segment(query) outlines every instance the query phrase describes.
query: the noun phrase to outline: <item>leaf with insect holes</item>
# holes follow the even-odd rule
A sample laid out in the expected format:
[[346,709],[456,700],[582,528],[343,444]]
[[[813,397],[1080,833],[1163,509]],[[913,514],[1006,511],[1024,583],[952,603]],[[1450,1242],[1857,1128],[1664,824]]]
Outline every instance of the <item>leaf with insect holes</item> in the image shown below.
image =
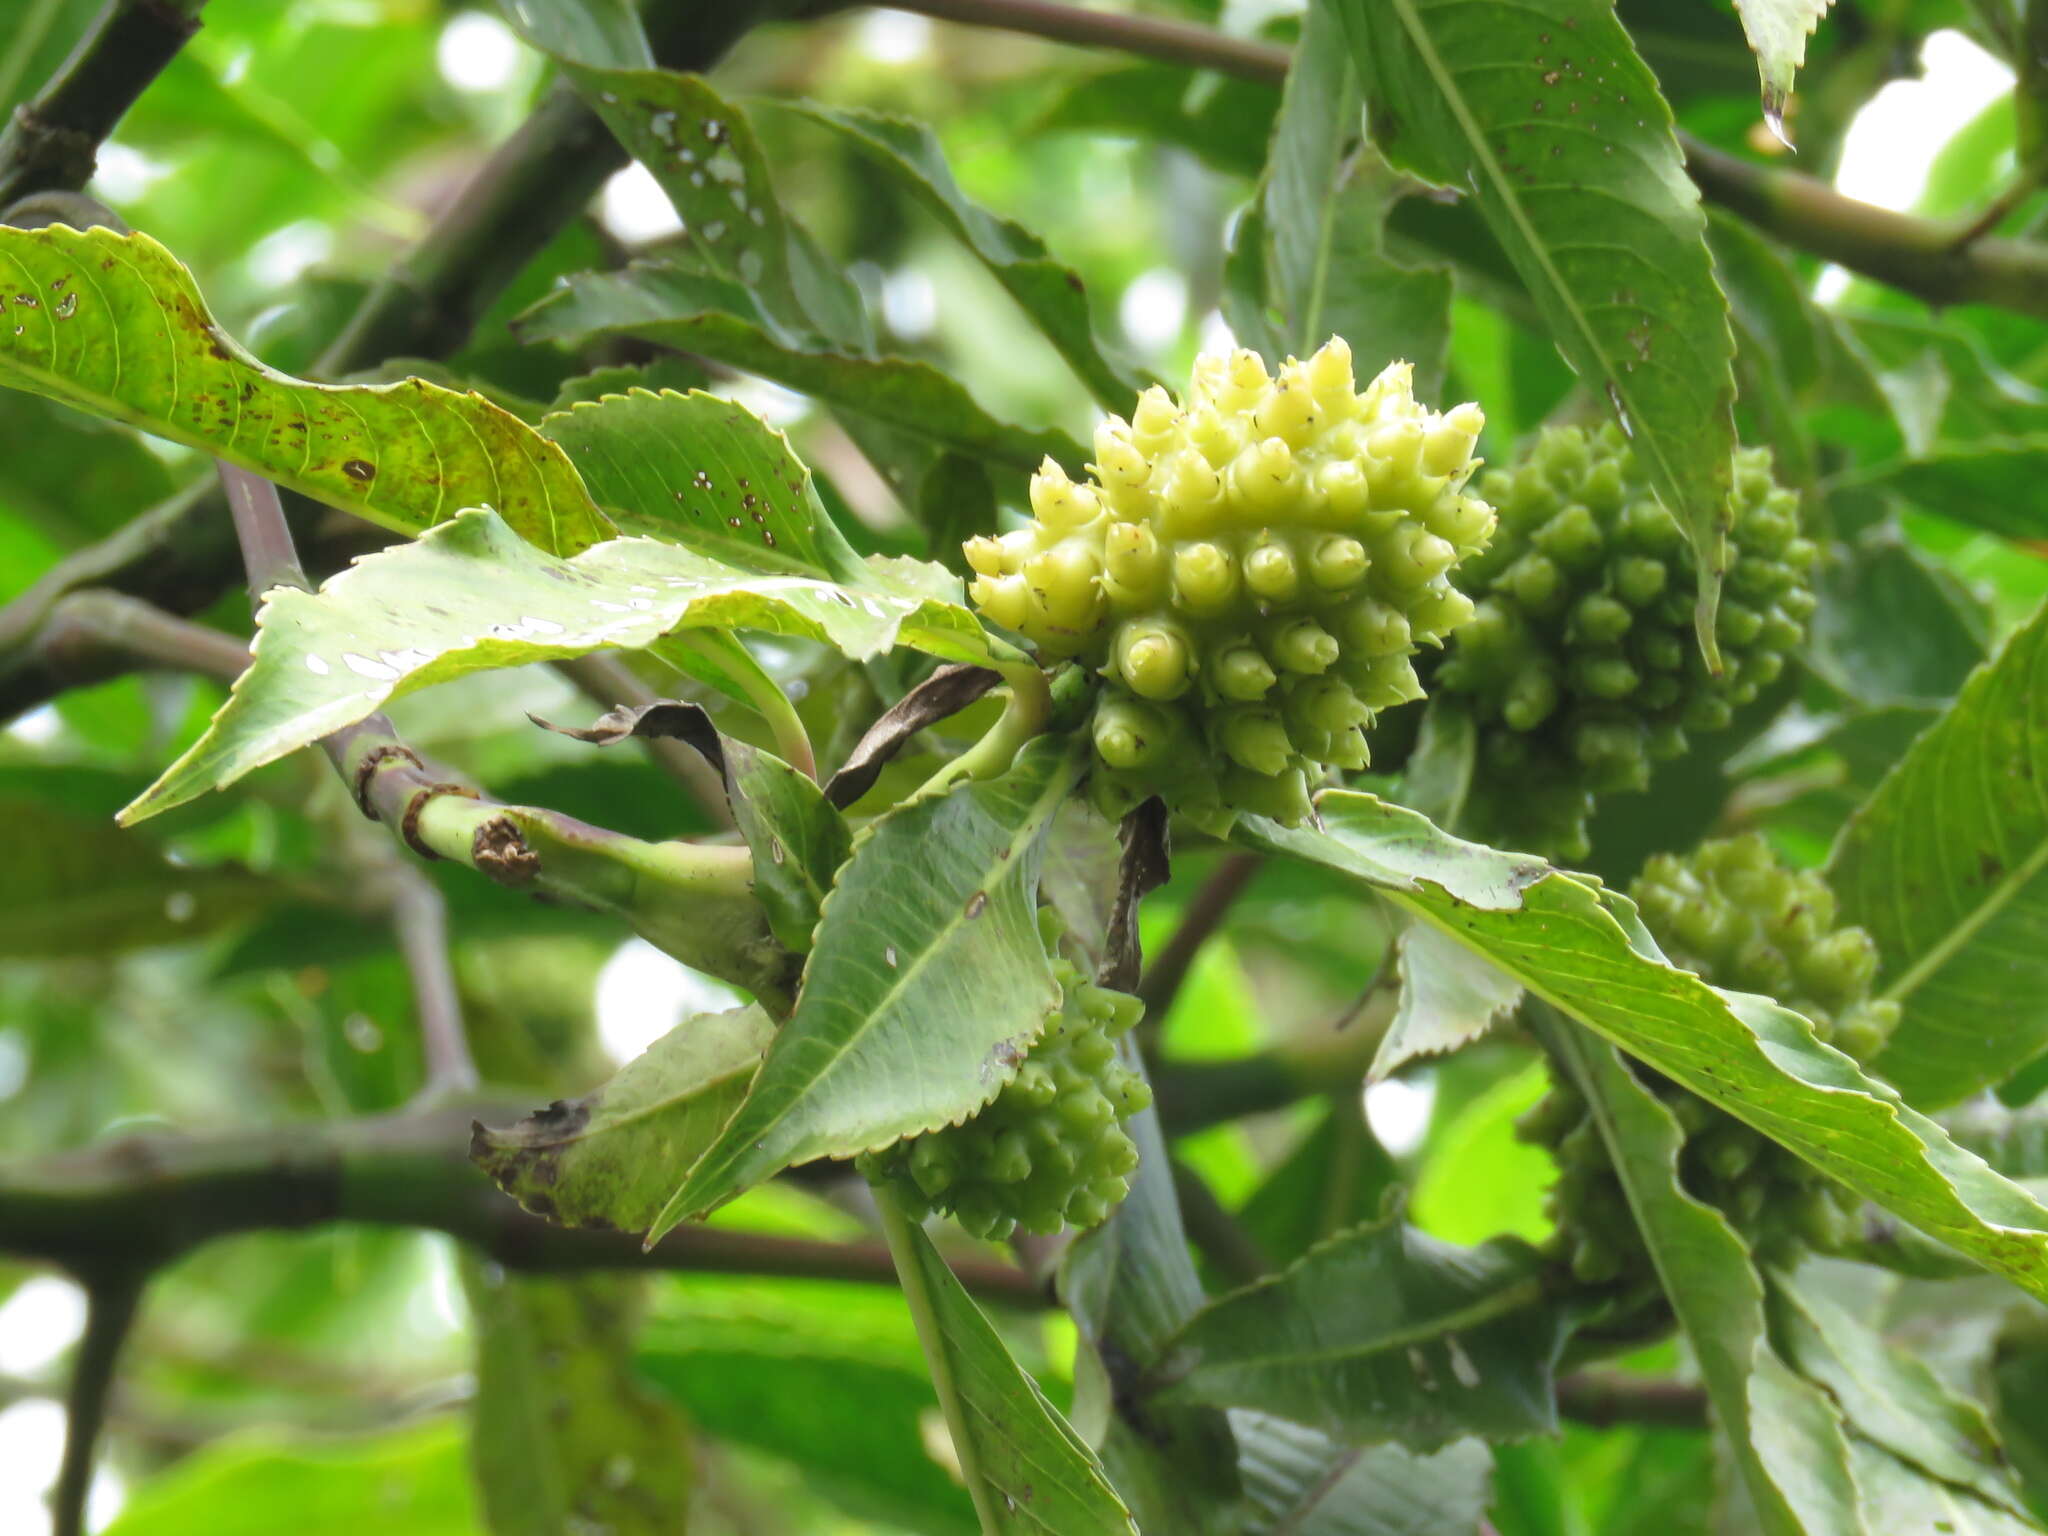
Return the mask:
[[1317,799],[1322,828],[1285,829],[1251,817],[1240,821],[1233,837],[1258,851],[1297,858],[1343,873],[1443,930],[1582,1024],[1888,1210],[2038,1297],[2048,1298],[2048,1207],[1959,1147],[1936,1123],[1906,1106],[1891,1087],[1864,1074],[1853,1060],[1817,1040],[1810,1022],[1765,998],[1715,989],[1665,960],[1626,897],[1530,858],[1451,838],[1415,813],[1365,794],[1328,790]]
[[227,337],[209,314],[189,272],[150,236],[52,226],[34,231],[0,227],[0,384],[27,390],[195,448],[399,533],[415,534],[469,507],[488,505],[523,537],[551,553],[569,554],[607,538],[612,531],[561,450],[518,419],[474,394],[460,394],[415,379],[378,386],[313,384],[271,370]]
[[1630,434],[1637,459],[1699,554],[1698,632],[1711,660],[1735,448],[1733,342],[1725,299],[1716,285],[1698,193],[1687,176],[1669,108],[1608,0],[1318,0],[1338,15],[1364,84],[1374,144],[1394,166],[1469,197],[1516,269],[1559,349],[1587,387],[1603,396]]
[[998,779],[966,783],[895,808],[865,829],[827,897],[795,1011],[782,1027],[748,1095],[717,1141],[690,1170],[648,1235],[651,1242],[682,1219],[707,1212],[792,1163],[828,1156],[846,1157],[960,1121],[988,1102],[1015,1073],[1060,995],[1039,931],[1035,900],[1045,835],[1081,771],[1072,743],[1041,737]]
[[966,608],[877,574],[868,586],[850,587],[808,576],[741,570],[671,544],[645,539],[616,539],[564,561],[521,540],[494,512],[472,510],[415,541],[364,558],[315,593],[279,588],[263,604],[250,666],[203,736],[122,814],[129,824],[161,812],[365,718],[396,697],[473,673],[613,648],[642,648],[680,631],[745,629],[823,641],[859,661],[903,644],[951,660],[985,663],[996,645]]
[[594,499],[626,533],[658,538],[739,567],[762,571],[793,571],[856,583],[867,581],[867,569],[820,503],[811,473],[780,432],[737,403],[706,393],[630,389],[544,417],[538,430],[564,448]]

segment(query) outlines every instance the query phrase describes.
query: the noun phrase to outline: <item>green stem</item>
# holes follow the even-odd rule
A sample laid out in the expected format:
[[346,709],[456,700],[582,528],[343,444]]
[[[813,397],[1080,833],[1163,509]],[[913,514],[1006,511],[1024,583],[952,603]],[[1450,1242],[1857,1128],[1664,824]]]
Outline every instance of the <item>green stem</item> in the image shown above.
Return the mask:
[[1010,688],[1003,712],[980,740],[931,776],[910,799],[937,793],[964,779],[990,779],[1007,770],[1025,745],[1044,731],[1052,715],[1052,698],[1047,676],[1030,663],[993,663]]
[[947,1423],[959,1469],[974,1505],[985,1536],[1000,1536],[1002,1528],[987,1480],[979,1465],[973,1428],[947,1357],[934,1302],[918,1248],[920,1235],[912,1218],[886,1180],[877,1179],[871,1185],[888,1247],[895,1264],[899,1283],[913,1319],[935,1389]]

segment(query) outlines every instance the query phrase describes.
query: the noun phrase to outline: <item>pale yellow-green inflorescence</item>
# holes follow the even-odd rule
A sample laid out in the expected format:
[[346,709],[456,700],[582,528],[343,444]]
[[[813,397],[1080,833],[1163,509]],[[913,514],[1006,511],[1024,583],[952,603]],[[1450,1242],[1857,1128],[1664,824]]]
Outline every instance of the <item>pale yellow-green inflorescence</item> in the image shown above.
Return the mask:
[[1474,606],[1450,581],[1457,564],[1486,546],[1494,512],[1465,489],[1483,416],[1476,404],[1433,413],[1414,399],[1409,364],[1395,362],[1359,391],[1347,344],[1335,337],[1306,361],[1290,359],[1271,377],[1255,352],[1198,358],[1184,402],[1157,386],[1140,395],[1130,422],[1112,416],[1097,428],[1089,479],[1074,482],[1050,459],[1031,482],[1032,523],[1020,530],[967,542],[974,600],[987,618],[1028,638],[1045,660],[1077,659],[1107,679],[1094,716],[1097,798],[1114,814],[1156,793],[1178,809],[1251,811],[1293,823],[1309,813],[1309,787],[1329,768],[1356,770],[1368,764],[1365,732],[1377,711],[1422,696],[1411,658],[1471,616]]

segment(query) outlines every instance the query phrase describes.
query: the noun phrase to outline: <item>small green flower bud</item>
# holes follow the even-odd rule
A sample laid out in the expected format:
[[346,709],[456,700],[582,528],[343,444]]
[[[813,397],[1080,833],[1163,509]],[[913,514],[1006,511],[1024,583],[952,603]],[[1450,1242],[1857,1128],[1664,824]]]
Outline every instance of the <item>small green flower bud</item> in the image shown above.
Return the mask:
[[1231,606],[1238,594],[1239,578],[1236,565],[1228,551],[1216,542],[1198,541],[1183,544],[1174,550],[1172,565],[1173,593],[1178,605],[1191,613],[1202,615],[1218,613]]
[[1151,700],[1171,700],[1187,689],[1192,650],[1183,635],[1159,620],[1137,620],[1126,623],[1118,633],[1113,660],[1117,675],[1136,694]]
[[1245,584],[1256,597],[1272,602],[1284,602],[1294,597],[1301,588],[1301,573],[1292,550],[1283,544],[1269,543],[1254,548],[1246,554],[1244,561]]
[[1546,666],[1533,662],[1520,671],[1509,686],[1502,708],[1502,718],[1511,729],[1526,732],[1534,729],[1555,711],[1560,696],[1557,681]]
[[1628,631],[1635,617],[1625,604],[1602,593],[1592,593],[1581,599],[1574,607],[1566,631],[1568,641],[1593,645],[1610,645]]
[[1068,533],[1083,526],[1100,513],[1100,501],[1094,489],[1085,485],[1075,485],[1056,462],[1048,457],[1030,483],[1030,498],[1034,513],[1040,523],[1055,533]]
[[1213,650],[1209,664],[1211,683],[1222,698],[1242,702],[1254,702],[1264,697],[1277,681],[1276,673],[1263,655],[1248,642],[1240,642]]
[[1289,621],[1272,632],[1269,643],[1270,656],[1281,670],[1300,674],[1322,673],[1337,659],[1341,649],[1336,639],[1313,619],[1302,618]]
[[1645,556],[1625,555],[1615,559],[1612,568],[1615,590],[1624,601],[1635,607],[1643,607],[1663,595],[1669,576],[1669,568],[1665,561]]
[[1170,443],[1178,413],[1171,396],[1164,388],[1156,385],[1141,393],[1132,417],[1132,435],[1134,443],[1149,457],[1155,456]]
[[1351,349],[1343,339],[1333,336],[1311,356],[1306,366],[1310,389],[1317,400],[1349,408],[1353,403],[1355,387]]
[[1576,691],[1588,697],[1603,700],[1617,700],[1625,698],[1639,686],[1641,679],[1636,669],[1625,657],[1611,653],[1587,653],[1573,658],[1569,674]]
[[1263,436],[1280,438],[1291,446],[1300,447],[1309,440],[1310,428],[1315,418],[1313,394],[1301,365],[1293,364],[1282,369],[1281,375],[1253,412],[1254,429]]
[[1314,471],[1313,482],[1332,520],[1347,522],[1362,516],[1371,504],[1368,477],[1356,459],[1329,459]]
[[1351,601],[1330,616],[1345,647],[1363,657],[1374,657],[1406,653],[1412,647],[1409,618],[1400,610],[1374,597],[1366,596]]
[[1356,585],[1365,576],[1369,563],[1365,548],[1358,540],[1342,535],[1328,535],[1317,541],[1309,557],[1309,576],[1318,588],[1328,591],[1341,591]]
[[1228,477],[1230,488],[1241,507],[1256,513],[1269,514],[1284,506],[1299,494],[1293,451],[1285,440],[1277,436],[1267,436],[1247,447],[1232,463]]
[[1158,760],[1175,732],[1167,716],[1160,709],[1129,699],[1105,699],[1097,710],[1093,725],[1093,738],[1098,752],[1104,762],[1115,768],[1136,769]]
[[981,575],[995,577],[1005,574],[1005,567],[1003,546],[995,539],[983,535],[968,539],[963,546],[965,556],[971,568]]
[[1217,725],[1219,744],[1232,760],[1253,772],[1268,776],[1277,776],[1285,770],[1292,756],[1292,747],[1286,730],[1279,716],[1270,709],[1255,707],[1240,707],[1220,716]]
[[990,621],[1007,629],[1022,631],[1030,608],[1030,595],[1023,576],[992,577],[984,575],[976,578],[970,585],[970,597]]

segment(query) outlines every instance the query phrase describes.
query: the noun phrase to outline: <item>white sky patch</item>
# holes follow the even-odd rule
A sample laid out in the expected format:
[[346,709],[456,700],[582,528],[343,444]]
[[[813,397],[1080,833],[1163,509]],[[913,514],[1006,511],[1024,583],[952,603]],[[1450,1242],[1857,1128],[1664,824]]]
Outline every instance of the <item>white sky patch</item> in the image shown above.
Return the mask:
[[687,1016],[733,1008],[742,1000],[732,989],[681,964],[637,936],[623,943],[602,968],[596,981],[595,1010],[599,1039],[613,1059],[623,1063],[635,1058]]
[[0,1529],[12,1536],[45,1536],[51,1527],[44,1495],[56,1477],[61,1458],[65,1424],[64,1410],[58,1402],[44,1398],[26,1398],[0,1410]]
[[1376,1138],[1390,1155],[1403,1156],[1420,1146],[1428,1130],[1436,1092],[1434,1081],[1427,1077],[1389,1079],[1372,1085],[1364,1091],[1363,1104],[1368,1123]]
[[627,244],[643,243],[675,233],[684,226],[666,195],[645,166],[636,162],[610,178],[605,185],[600,199],[601,219],[608,231],[616,238]]
[[301,220],[285,226],[260,239],[245,256],[244,265],[258,288],[273,289],[287,287],[298,279],[307,269],[328,257],[332,248],[332,231],[329,226],[313,220]]
[[909,341],[921,340],[930,335],[937,323],[937,293],[929,276],[915,268],[906,266],[889,273],[883,278],[881,292],[883,316],[888,329],[896,336]]
[[86,1318],[86,1302],[82,1289],[70,1281],[47,1275],[33,1277],[21,1284],[0,1308],[0,1374],[33,1377],[45,1371],[82,1333]]
[[443,27],[436,46],[436,65],[445,82],[459,91],[478,93],[495,92],[511,84],[520,67],[520,45],[515,34],[498,18],[473,9],[457,14]]
[[26,1084],[30,1066],[30,1053],[27,1043],[17,1030],[0,1030],[0,1103],[4,1103],[19,1093]]
[[1140,274],[1125,288],[1119,303],[1119,318],[1124,333],[1134,345],[1147,352],[1163,351],[1179,338],[1186,319],[1189,294],[1184,276],[1172,268],[1158,267]]
[[1237,338],[1219,310],[1210,310],[1201,320],[1198,327],[1198,345],[1201,352],[1213,354],[1227,354],[1237,347]]
[[926,17],[878,8],[863,18],[854,34],[854,46],[869,59],[885,65],[898,66],[910,64],[924,56],[929,49],[932,33],[931,23]]
[[109,204],[117,206],[140,198],[152,184],[169,172],[170,166],[113,139],[102,144],[98,152],[91,186],[96,195]]
[[[2013,71],[1959,31],[1945,30],[1929,35],[1921,51],[1922,78],[1889,82],[1858,113],[1846,133],[1834,186],[1846,196],[1895,211],[1911,210],[1924,192],[1934,160],[1954,136],[2015,85]],[[1815,297],[1825,303],[1839,297],[1849,284],[1849,273],[1829,265],[1816,280]]]
[[769,380],[752,375],[742,375],[718,390],[721,395],[743,405],[772,427],[784,429],[806,416],[811,411],[811,401],[805,396]]

